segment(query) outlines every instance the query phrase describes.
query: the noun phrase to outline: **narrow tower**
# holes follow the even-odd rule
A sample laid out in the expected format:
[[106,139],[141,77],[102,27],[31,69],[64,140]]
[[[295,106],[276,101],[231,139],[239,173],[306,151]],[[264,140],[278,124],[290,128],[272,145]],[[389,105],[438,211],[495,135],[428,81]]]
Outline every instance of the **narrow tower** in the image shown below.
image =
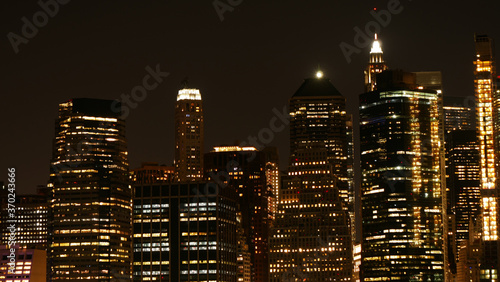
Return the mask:
[[181,182],[194,181],[200,181],[203,177],[203,123],[203,112],[201,95],[198,89],[187,88],[186,85],[183,89],[179,90],[175,107],[175,141],[176,145],[175,152],[175,170],[176,180]]
[[377,87],[376,80],[376,74],[381,72],[387,69],[383,56],[383,52],[382,50],[380,41],[378,40],[378,36],[376,33],[374,39],[370,53],[370,59],[367,68],[364,73],[365,75],[365,92],[375,91]]
[[493,274],[497,275],[499,269],[498,250],[499,246],[498,241],[498,198],[497,173],[496,169],[497,161],[495,153],[500,139],[497,135],[499,131],[498,104],[495,94],[495,66],[493,50],[493,40],[485,35],[481,35],[475,34],[476,57],[474,63],[475,67],[474,76],[474,80],[476,100],[477,124],[479,136],[481,183],[480,182],[481,192],[482,223],[482,252],[480,277],[481,281],[489,281]]

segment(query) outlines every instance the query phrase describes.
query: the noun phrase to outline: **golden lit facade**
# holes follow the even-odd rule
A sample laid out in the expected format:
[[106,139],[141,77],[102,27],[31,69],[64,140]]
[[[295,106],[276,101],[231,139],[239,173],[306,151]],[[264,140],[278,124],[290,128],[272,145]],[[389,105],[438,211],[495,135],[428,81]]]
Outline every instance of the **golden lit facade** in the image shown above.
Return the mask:
[[345,203],[339,194],[336,184],[336,178],[332,172],[332,167],[327,160],[328,151],[323,142],[316,142],[302,145],[295,151],[290,163],[288,175],[283,177],[283,183],[275,223],[270,241],[270,281],[274,282],[283,281],[351,281],[353,269],[353,259],[349,215],[344,207]]
[[327,150],[327,162],[332,165],[332,174],[337,177],[337,186],[341,197],[346,203],[345,208],[353,213],[353,204],[349,200],[352,191],[348,191],[352,186],[352,175],[349,170],[349,157],[348,157],[351,135],[349,131],[349,124],[351,117],[346,111],[345,97],[335,88],[328,78],[318,75],[314,78],[306,79],[290,100],[290,151],[292,156],[300,146],[311,144],[319,141],[324,142]]
[[9,249],[0,249],[0,282],[43,282],[47,281],[46,269],[47,253],[45,250],[20,248],[15,251],[15,267],[14,273],[9,273],[10,265],[10,259],[9,257],[11,254]]
[[372,47],[370,52],[370,56],[369,63],[367,68],[364,72],[365,78],[365,92],[373,91],[377,89],[376,74],[380,73],[388,68],[386,64],[383,57],[383,53],[380,42],[376,33],[373,44],[372,42]]
[[202,100],[199,89],[191,89],[185,88],[178,91],[175,107],[175,171],[177,181],[183,182],[190,181],[199,181],[203,179],[203,164],[204,128]]
[[272,196],[269,197],[268,209],[270,213],[271,220],[274,220],[277,209],[279,198],[280,176],[279,168],[278,163],[267,161],[265,168],[266,180],[266,184],[272,192]]
[[440,117],[442,112],[440,100],[441,96],[435,92],[403,89],[399,90],[394,89],[386,91],[380,90],[362,94],[360,100],[361,173],[363,235],[361,275],[361,281],[444,281],[445,255],[443,217],[443,194],[444,184],[441,177],[444,164],[442,153],[443,140]]
[[55,140],[53,153],[49,186],[52,190],[52,198],[50,203],[49,236],[49,250],[48,254],[52,281],[87,279],[95,281],[107,281],[115,279],[131,280],[131,260],[132,256],[131,241],[132,196],[128,176],[128,155],[125,134],[125,121],[119,117],[121,113],[112,110],[113,101],[81,98],[68,101],[59,105],[59,116],[56,121]]
[[498,135],[500,131],[499,115],[498,111],[499,107],[499,97],[495,97],[496,80],[495,73],[495,65],[493,47],[493,40],[485,35],[479,35],[475,34],[476,57],[474,63],[475,68],[474,75],[474,80],[476,101],[477,123],[479,138],[479,143],[481,158],[480,166],[481,170],[481,197],[482,219],[482,238],[483,242],[480,279],[483,281],[491,281],[492,275],[497,275],[500,269],[498,257],[499,253],[498,235],[498,189],[497,168],[498,162],[496,154],[500,139]]

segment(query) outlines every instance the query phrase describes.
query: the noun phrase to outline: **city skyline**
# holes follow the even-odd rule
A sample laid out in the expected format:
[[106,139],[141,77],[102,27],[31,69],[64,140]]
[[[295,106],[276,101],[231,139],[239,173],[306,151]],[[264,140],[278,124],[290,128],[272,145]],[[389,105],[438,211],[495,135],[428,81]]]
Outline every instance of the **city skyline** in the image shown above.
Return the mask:
[[[205,149],[221,144],[232,144],[235,138],[245,142],[249,136],[256,136],[274,116],[273,107],[281,112],[289,97],[305,78],[312,77],[318,66],[347,99],[348,113],[357,116],[357,95],[363,92],[363,74],[371,47],[359,48],[360,52],[352,54],[349,64],[338,46],[343,42],[354,46],[355,28],[365,29],[365,25],[373,21],[373,6],[383,12],[390,1],[375,1],[368,3],[311,3],[307,6],[295,3],[252,3],[244,1],[230,12],[225,12],[223,22],[210,2],[200,5],[172,3],[139,4],[130,2],[89,6],[77,2],[60,5],[58,13],[26,44],[19,45],[19,52],[15,54],[7,37],[2,42],[1,55],[5,65],[5,94],[5,103],[13,106],[2,111],[3,129],[16,137],[1,141],[2,148],[9,148],[0,162],[5,167],[15,166],[19,172],[19,192],[32,193],[38,184],[46,184],[53,132],[53,117],[59,104],[73,97],[99,97],[119,100],[121,93],[130,93],[135,86],[142,85],[143,77],[158,69],[170,75],[148,82],[157,87],[148,91],[144,101],[137,101],[137,108],[130,108],[127,119],[131,169],[139,167],[141,162],[150,161],[173,165],[174,100],[182,80],[188,75],[193,86],[203,92],[206,117],[206,131]],[[498,40],[500,36],[492,21],[497,2],[482,11],[482,4],[473,3],[466,7],[454,7],[453,12],[443,3],[433,3],[432,7],[421,2],[400,1],[400,6],[404,8],[399,14],[392,14],[391,20],[379,33],[385,60],[391,67],[410,71],[443,70],[444,95],[473,97],[473,67],[470,60],[474,57],[473,32],[483,32]],[[21,3],[3,3],[1,11],[9,11],[2,29],[3,34],[13,33],[22,34],[22,16],[30,19],[41,8],[35,0]],[[283,130],[267,145],[279,147],[282,167],[286,167],[288,160],[288,130]],[[33,121],[19,114],[18,104],[38,118]],[[40,146],[26,146],[28,140],[35,140]],[[426,21],[416,25],[422,14],[426,13]],[[149,19],[143,22],[134,19],[145,16]],[[461,21],[463,15],[468,15],[469,21]],[[246,103],[242,110],[236,105]],[[145,147],[144,140],[151,144]]]

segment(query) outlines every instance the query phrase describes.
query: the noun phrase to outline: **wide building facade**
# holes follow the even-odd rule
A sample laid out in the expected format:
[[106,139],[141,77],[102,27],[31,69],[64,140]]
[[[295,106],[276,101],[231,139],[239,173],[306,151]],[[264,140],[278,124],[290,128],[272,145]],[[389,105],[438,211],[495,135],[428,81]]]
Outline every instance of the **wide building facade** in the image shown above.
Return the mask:
[[134,186],[133,218],[134,230],[133,281],[219,281],[236,282],[237,268],[237,208],[234,191],[229,187],[222,187],[210,182],[190,182],[188,183],[168,183],[138,184]]

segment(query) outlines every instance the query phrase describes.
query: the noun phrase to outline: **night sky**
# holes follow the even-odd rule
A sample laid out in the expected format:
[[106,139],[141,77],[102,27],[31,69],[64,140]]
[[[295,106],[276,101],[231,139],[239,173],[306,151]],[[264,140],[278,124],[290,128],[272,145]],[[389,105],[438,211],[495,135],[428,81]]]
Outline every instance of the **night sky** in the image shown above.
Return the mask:
[[[379,1],[290,1],[232,0],[234,10],[224,12],[222,22],[211,1],[71,1],[60,8],[34,36],[18,46],[19,52],[15,53],[8,37],[10,31],[22,37],[23,16],[32,22],[34,13],[43,10],[37,1],[1,0],[1,38],[0,42],[2,103],[0,123],[2,132],[0,166],[4,172],[0,180],[7,180],[7,167],[16,167],[18,193],[32,193],[38,184],[46,184],[48,179],[55,120],[59,103],[78,97],[118,99],[122,93],[129,94],[135,86],[141,85],[147,66],[171,73],[132,110],[127,118],[127,131],[131,168],[136,168],[145,160],[172,165],[174,150],[174,101],[182,80],[189,76],[190,86],[200,89],[203,97],[205,118],[205,151],[217,144],[231,144],[236,140],[244,141],[269,125],[274,108],[281,110],[306,77],[313,76],[318,66],[347,99],[349,112],[357,119],[357,99],[363,88],[363,71],[367,64],[369,47],[360,48],[360,53],[351,55],[352,62],[348,63],[339,46],[343,42],[354,46],[355,27],[365,30],[366,24],[374,20],[370,12],[376,6],[379,12],[387,9],[388,3],[397,4],[395,0]],[[445,95],[473,96],[473,84],[474,32],[485,33],[500,42],[498,18],[500,1],[468,1],[468,6],[455,1],[400,0],[399,13],[392,14],[390,21],[379,33],[388,67],[414,71],[442,70]],[[278,146],[284,170],[288,162],[288,129],[276,134],[270,145]]]

